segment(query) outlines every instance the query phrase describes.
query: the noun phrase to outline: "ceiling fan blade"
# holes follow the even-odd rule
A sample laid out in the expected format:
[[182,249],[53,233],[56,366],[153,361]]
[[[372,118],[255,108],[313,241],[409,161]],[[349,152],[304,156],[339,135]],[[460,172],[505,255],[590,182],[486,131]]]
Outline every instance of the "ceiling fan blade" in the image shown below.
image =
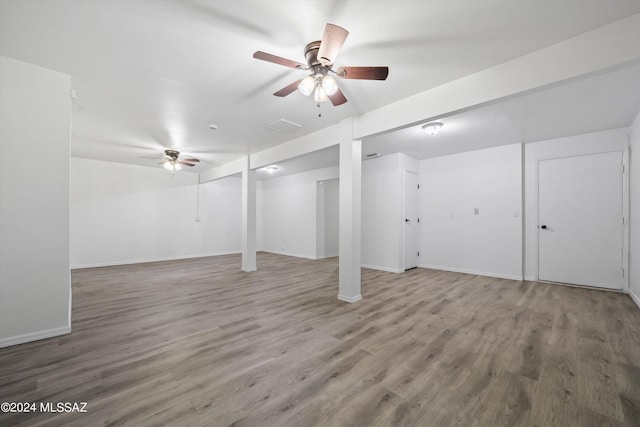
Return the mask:
[[183,158],[179,160],[182,160],[180,161],[193,162],[200,162],[200,160],[195,158]]
[[302,79],[299,80],[294,82],[274,93],[273,95],[281,97],[284,97],[296,91],[302,80]]
[[336,73],[339,77],[346,79],[354,79],[377,80],[386,80],[389,72],[389,68],[385,66],[362,66],[350,67],[339,67]]
[[260,51],[256,51],[253,55],[254,58],[274,63],[288,67],[306,70],[307,66],[303,64],[284,58],[274,55]]
[[187,162],[188,161],[184,161],[180,160],[182,161],[177,161],[174,163],[179,164],[191,167],[195,166],[195,164]]
[[328,66],[334,63],[335,60],[349,33],[347,30],[339,26],[333,24],[327,23],[324,32],[318,52],[317,57],[321,64]]
[[336,92],[335,93],[331,95],[327,95],[329,99],[334,106],[338,106],[343,104],[347,102],[347,100],[342,91],[338,88]]

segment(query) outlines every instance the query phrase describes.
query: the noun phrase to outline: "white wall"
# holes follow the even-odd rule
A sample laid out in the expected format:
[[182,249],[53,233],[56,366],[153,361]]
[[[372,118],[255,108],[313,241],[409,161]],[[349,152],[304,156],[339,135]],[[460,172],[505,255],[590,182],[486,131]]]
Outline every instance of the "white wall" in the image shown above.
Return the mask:
[[[514,144],[424,160],[420,162],[421,241],[420,262],[422,267],[517,279],[522,278],[522,241],[521,188],[522,177],[521,145]],[[479,215],[474,215],[474,208],[479,208]]]
[[630,292],[636,303],[640,306],[640,112],[632,124],[630,133],[631,145],[630,150],[631,154],[630,165],[630,246],[629,258],[631,261],[629,266]]
[[337,166],[276,178],[272,178],[262,181],[260,198],[262,207],[261,212],[262,217],[260,221],[262,227],[261,248],[264,251],[312,259],[318,258],[316,240],[317,228],[317,182],[337,178],[339,172]]
[[418,173],[419,169],[418,161],[401,153],[397,153],[365,161],[362,167],[362,263],[363,267],[395,272],[403,272],[403,250],[404,240],[403,229],[404,225],[403,212],[404,169]]
[[317,181],[316,192],[316,259],[324,258],[339,256],[339,178]]
[[[630,131],[626,128],[610,130],[526,144],[525,149],[525,225],[524,229],[525,243],[525,256],[524,275],[526,280],[538,280],[538,202],[537,198],[538,190],[538,164],[541,160],[574,156],[616,151],[624,151],[629,145],[627,133]],[[628,245],[628,237],[627,230],[625,227],[625,245]],[[623,159],[628,162],[626,154]]]
[[231,177],[199,185],[199,212],[200,222],[196,221],[198,205],[198,175],[186,172],[171,173],[163,169],[76,158],[71,158],[71,264],[73,268],[164,260],[240,252],[241,242],[241,179]]
[[0,347],[63,334],[70,332],[69,212],[70,80],[70,76],[0,56]]
[[399,170],[398,160],[399,154],[393,154],[365,161],[362,166],[362,266],[388,271],[399,272],[401,267],[398,263],[398,255],[401,249],[397,222],[402,214],[402,195],[397,186]]
[[324,236],[324,247],[321,255],[325,257],[331,257],[338,256],[339,250],[339,179],[324,180],[324,222],[323,232]]

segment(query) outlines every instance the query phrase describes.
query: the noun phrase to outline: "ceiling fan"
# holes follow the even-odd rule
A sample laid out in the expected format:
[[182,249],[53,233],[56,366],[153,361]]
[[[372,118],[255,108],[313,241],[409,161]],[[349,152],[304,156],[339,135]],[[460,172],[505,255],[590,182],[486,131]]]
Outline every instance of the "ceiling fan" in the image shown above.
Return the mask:
[[176,150],[168,149],[164,149],[164,155],[160,158],[163,160],[158,164],[162,164],[164,168],[173,172],[181,170],[183,165],[185,166],[192,167],[201,160],[191,157],[180,157],[180,152]]
[[345,41],[349,33],[343,28],[333,24],[327,23],[321,40],[308,43],[304,50],[307,65],[257,50],[253,55],[254,58],[293,68],[312,72],[308,76],[292,83],[274,93],[275,96],[283,97],[293,93],[296,89],[307,96],[314,94],[314,100],[318,103],[329,100],[335,107],[348,101],[331,75],[332,73],[343,79],[386,80],[389,70],[387,66],[346,66],[333,69],[333,65],[338,53]]

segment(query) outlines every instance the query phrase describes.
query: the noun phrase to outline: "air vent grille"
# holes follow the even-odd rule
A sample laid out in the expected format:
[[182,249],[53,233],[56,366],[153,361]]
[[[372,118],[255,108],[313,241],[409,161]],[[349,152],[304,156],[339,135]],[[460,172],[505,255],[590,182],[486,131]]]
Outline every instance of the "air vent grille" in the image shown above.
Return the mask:
[[302,127],[302,125],[293,122],[285,119],[280,119],[266,125],[266,128],[281,133],[288,133],[298,129]]

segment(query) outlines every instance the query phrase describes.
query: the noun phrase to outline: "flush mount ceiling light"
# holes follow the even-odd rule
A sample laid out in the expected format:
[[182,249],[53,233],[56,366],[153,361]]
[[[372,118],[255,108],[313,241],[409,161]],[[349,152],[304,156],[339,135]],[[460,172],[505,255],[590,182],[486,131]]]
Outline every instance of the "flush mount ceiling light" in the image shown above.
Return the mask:
[[264,168],[267,172],[271,174],[275,173],[278,169],[278,167],[274,166],[269,166],[265,168]]
[[432,122],[426,124],[422,126],[423,131],[429,135],[434,135],[438,133],[442,127],[444,125],[440,122]]

